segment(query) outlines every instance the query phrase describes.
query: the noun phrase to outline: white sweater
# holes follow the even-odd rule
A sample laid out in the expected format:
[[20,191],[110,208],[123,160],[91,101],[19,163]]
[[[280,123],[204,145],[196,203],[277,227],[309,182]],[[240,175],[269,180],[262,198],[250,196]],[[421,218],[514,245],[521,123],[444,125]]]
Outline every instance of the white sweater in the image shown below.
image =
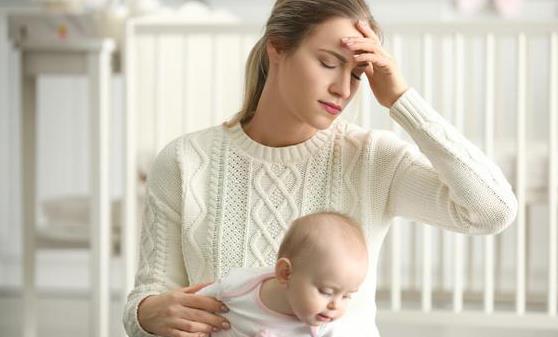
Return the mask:
[[376,270],[380,248],[393,217],[401,216],[454,231],[473,234],[499,233],[514,220],[517,208],[517,202],[510,186],[499,169],[479,150],[446,121],[413,89],[409,89],[390,109],[390,115],[413,139],[418,147],[404,142],[389,131],[367,130],[338,119],[328,130],[318,131],[311,139],[293,146],[274,148],[262,145],[249,138],[238,124],[231,128],[219,126],[185,135],[173,141],[158,155],[148,179],[148,188],[141,241],[139,267],[134,288],[128,298],[123,317],[124,325],[129,336],[150,336],[139,325],[137,319],[137,305],[143,298],[175,288],[221,278],[233,268],[270,266],[274,263],[279,243],[291,220],[302,215],[323,210],[335,210],[352,216],[362,223],[368,240],[370,268],[365,283],[353,300],[368,317],[364,323],[370,325],[368,336],[378,335],[374,326]]

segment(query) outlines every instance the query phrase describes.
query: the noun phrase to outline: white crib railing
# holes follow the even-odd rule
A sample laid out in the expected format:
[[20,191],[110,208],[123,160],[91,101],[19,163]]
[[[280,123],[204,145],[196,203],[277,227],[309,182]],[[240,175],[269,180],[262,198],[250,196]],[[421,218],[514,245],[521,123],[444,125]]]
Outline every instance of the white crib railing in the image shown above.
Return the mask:
[[[517,194],[520,211],[513,227],[499,236],[471,237],[441,231],[428,226],[417,226],[402,219],[395,221],[385,244],[378,271],[378,320],[482,325],[558,329],[557,305],[558,267],[558,128],[558,22],[484,23],[444,23],[396,24],[384,26],[386,47],[396,58],[409,82],[447,118],[501,166]],[[152,158],[167,142],[183,133],[215,125],[233,115],[240,107],[244,74],[244,61],[263,27],[237,23],[209,24],[138,19],[128,25],[126,39],[127,117],[127,238],[137,238],[138,221],[135,217],[135,173],[139,166],[150,166],[137,161]],[[391,129],[408,139],[371,95],[366,83],[350,105],[345,117],[366,127]],[[126,254],[128,265],[135,265],[135,240],[131,240]],[[127,285],[131,288],[134,270],[129,269]]]

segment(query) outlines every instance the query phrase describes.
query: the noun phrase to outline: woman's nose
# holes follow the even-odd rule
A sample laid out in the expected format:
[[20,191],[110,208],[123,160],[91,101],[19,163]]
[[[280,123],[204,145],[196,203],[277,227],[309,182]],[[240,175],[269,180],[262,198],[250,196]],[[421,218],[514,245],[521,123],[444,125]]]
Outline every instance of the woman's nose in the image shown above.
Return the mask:
[[351,93],[351,75],[349,74],[350,75],[343,74],[338,77],[335,82],[331,85],[330,90],[333,94],[345,100],[349,98]]

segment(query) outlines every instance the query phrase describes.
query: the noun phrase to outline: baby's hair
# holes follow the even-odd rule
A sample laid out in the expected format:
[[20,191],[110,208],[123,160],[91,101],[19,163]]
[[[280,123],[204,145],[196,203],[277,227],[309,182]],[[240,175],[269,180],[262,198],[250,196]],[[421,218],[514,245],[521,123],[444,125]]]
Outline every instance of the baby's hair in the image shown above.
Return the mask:
[[349,243],[351,246],[360,245],[362,249],[366,250],[366,239],[361,224],[352,218],[344,214],[331,211],[325,211],[311,214],[295,219],[284,237],[278,251],[278,259],[285,257],[294,260],[303,253],[317,248],[317,243],[328,239],[328,235],[336,234],[337,240],[343,240]]

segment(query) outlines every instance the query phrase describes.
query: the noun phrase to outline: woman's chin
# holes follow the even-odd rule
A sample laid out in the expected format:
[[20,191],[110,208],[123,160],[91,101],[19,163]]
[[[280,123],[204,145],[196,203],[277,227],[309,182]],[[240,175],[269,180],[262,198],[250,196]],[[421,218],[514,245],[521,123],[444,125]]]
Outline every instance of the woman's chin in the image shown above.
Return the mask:
[[312,127],[316,129],[317,130],[325,130],[329,128],[337,118],[338,117],[333,118],[323,117],[320,118],[315,120],[313,124],[312,122]]

